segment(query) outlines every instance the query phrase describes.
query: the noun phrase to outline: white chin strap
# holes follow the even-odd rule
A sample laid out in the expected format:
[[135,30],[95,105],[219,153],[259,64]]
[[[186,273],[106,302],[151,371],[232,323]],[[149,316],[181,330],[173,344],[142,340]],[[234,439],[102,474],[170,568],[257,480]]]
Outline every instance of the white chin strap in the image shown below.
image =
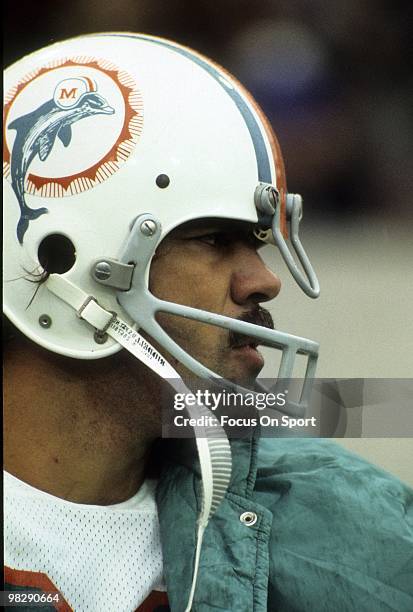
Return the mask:
[[[183,398],[190,392],[177,372],[147,340],[114,313],[106,310],[100,306],[94,298],[60,275],[51,274],[45,284],[50,291],[75,310],[78,317],[87,322],[101,334],[107,334],[172,386],[176,392],[184,394]],[[195,436],[201,471],[201,477],[203,493],[201,510],[198,519],[197,543],[196,547],[192,583],[189,599],[185,612],[190,612],[192,605],[198,572],[203,535],[209,520],[225,496],[230,480],[232,467],[231,448],[227,437],[217,418],[202,405],[193,406],[185,405],[190,418],[196,418],[201,422],[200,416],[209,416],[202,421],[210,423],[210,427],[196,427]]]

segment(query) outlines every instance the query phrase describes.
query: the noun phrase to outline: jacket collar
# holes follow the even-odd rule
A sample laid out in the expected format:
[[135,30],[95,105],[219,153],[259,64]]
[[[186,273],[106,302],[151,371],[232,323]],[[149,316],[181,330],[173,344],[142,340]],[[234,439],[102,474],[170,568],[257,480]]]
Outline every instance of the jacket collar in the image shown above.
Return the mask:
[[[255,430],[243,439],[234,439],[230,440],[232,455],[232,474],[229,489],[232,492],[247,498],[251,497],[255,484],[257,469],[257,460],[259,437],[259,432]],[[176,467],[184,467],[198,479],[200,478],[200,466],[194,439],[181,439],[179,440],[171,439],[162,441],[161,449],[163,472],[165,469],[168,473]]]

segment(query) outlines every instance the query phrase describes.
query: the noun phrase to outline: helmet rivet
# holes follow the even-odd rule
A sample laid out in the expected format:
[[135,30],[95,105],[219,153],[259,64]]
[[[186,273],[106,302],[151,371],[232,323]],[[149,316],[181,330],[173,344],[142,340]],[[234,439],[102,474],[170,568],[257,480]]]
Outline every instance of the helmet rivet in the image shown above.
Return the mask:
[[143,221],[140,227],[141,232],[146,236],[151,236],[155,234],[157,227],[156,223],[152,220],[148,219],[150,220]]
[[169,176],[165,174],[161,174],[157,176],[156,181],[156,185],[160,188],[165,188],[169,185],[170,181]]
[[42,314],[39,318],[38,321],[41,327],[45,329],[47,329],[51,327],[52,321],[50,317],[46,314]]
[[95,266],[94,275],[98,280],[105,280],[111,277],[111,267],[109,263],[105,261],[100,261],[102,262],[98,262]]
[[107,341],[108,337],[108,334],[99,330],[96,330],[94,333],[94,341],[98,344],[103,344]]

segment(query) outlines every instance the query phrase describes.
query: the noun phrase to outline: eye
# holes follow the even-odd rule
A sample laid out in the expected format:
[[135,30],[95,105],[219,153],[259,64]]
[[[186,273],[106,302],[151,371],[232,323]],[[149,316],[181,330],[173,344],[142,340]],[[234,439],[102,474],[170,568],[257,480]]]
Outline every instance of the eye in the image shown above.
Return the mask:
[[228,233],[219,231],[220,232],[212,232],[193,237],[190,239],[199,241],[214,247],[221,247],[228,246],[232,241],[231,237]]
[[256,238],[252,232],[248,232],[229,229],[219,229],[194,232],[182,238],[185,240],[194,241],[202,243],[218,249],[229,249],[237,243],[247,245],[256,250],[261,247],[264,243]]

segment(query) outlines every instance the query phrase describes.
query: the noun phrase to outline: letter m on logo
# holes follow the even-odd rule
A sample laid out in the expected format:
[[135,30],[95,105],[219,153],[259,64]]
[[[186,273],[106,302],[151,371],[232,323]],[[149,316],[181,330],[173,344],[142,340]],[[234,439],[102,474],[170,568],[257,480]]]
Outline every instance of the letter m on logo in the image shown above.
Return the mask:
[[66,88],[61,88],[60,93],[59,99],[75,99],[76,97],[77,88],[75,87],[74,87],[68,91]]

